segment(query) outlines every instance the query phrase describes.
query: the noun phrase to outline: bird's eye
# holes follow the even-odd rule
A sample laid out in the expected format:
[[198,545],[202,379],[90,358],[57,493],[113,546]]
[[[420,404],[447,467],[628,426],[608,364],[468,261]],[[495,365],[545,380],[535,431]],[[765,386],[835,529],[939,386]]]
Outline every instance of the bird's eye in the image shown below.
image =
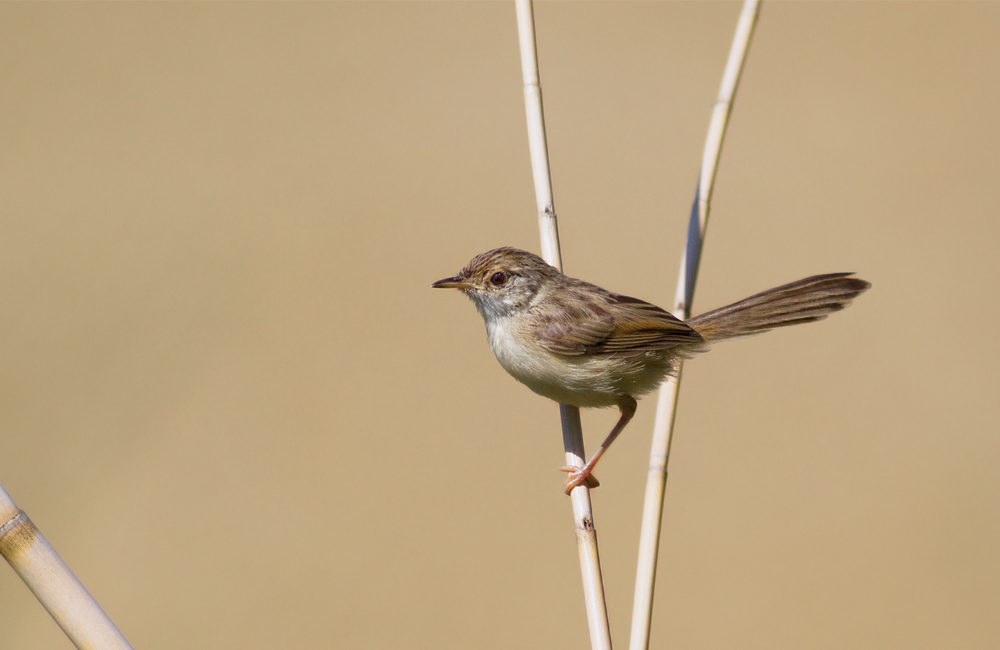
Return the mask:
[[501,271],[498,271],[491,276],[490,281],[493,285],[498,286],[502,285],[507,279],[507,274]]

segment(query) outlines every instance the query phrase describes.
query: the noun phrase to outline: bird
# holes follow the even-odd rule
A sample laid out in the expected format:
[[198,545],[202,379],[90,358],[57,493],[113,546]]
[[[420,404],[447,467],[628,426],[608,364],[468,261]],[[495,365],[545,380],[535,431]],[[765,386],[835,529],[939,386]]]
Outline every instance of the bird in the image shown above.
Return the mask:
[[485,322],[488,341],[500,365],[513,377],[538,394],[562,404],[585,408],[618,407],[621,417],[584,467],[562,467],[569,475],[563,486],[567,494],[583,483],[592,488],[600,484],[592,474],[598,462],[635,414],[638,398],[657,389],[667,376],[678,371],[678,361],[702,352],[715,342],[758,334],[776,328],[821,320],[849,305],[853,299],[872,286],[848,272],[817,275],[764,291],[729,305],[683,320],[650,302],[612,292],[590,283],[566,275],[533,253],[511,247],[499,247],[475,256],[457,275],[433,282],[431,288],[455,288],[470,298]]

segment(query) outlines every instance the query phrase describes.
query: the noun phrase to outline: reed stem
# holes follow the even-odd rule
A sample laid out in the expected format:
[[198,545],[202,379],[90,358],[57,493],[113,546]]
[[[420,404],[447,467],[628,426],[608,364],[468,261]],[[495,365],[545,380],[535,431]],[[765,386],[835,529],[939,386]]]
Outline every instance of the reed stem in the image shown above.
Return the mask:
[[[759,13],[759,0],[745,0],[724,72],[718,99],[713,108],[702,160],[700,175],[690,219],[687,240],[682,259],[673,312],[677,318],[689,319],[702,248],[707,227],[712,193],[723,141],[734,98]],[[630,650],[646,650],[649,646],[653,597],[669,457],[682,368],[679,364],[676,375],[664,382],[659,391],[642,519],[630,641]]]
[[0,485],[0,552],[78,649],[83,650],[131,650],[131,646],[98,604],[24,512],[19,509],[4,489]]
[[[557,221],[553,200],[538,69],[532,5],[531,0],[515,0],[516,8],[529,142],[543,258],[550,264],[562,270]],[[571,490],[571,497],[591,645],[596,650],[611,650],[611,637],[599,558],[596,530],[588,486],[583,484]],[[581,467],[586,463],[579,408],[560,404],[560,410],[567,466]]]

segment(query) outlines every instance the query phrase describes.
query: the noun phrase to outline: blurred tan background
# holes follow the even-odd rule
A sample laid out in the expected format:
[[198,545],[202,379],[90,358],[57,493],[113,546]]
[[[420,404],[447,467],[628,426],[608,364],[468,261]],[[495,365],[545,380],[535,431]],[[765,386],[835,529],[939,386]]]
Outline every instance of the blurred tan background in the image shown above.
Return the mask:
[[[584,648],[587,637],[569,500],[560,492],[562,453],[557,407],[510,380],[491,356],[479,316],[464,297],[428,288],[482,250],[505,244],[538,250],[513,4],[49,4],[0,4],[0,378],[0,481],[62,554],[136,648]],[[815,272],[857,271],[875,286],[850,309],[825,322],[724,345],[687,365],[673,450],[652,639],[656,648],[997,648],[1000,644],[999,310],[1000,4],[775,3],[764,6],[723,155],[694,311],[703,311]],[[618,291],[670,306],[708,118],[740,8],[731,3],[540,4],[535,9],[554,183],[566,271]],[[636,419],[600,466],[595,506],[615,640],[627,645],[640,510],[655,400],[645,399]],[[70,644],[11,570],[0,570],[0,648],[67,648]],[[588,445],[593,449],[616,419],[608,411],[583,413]]]

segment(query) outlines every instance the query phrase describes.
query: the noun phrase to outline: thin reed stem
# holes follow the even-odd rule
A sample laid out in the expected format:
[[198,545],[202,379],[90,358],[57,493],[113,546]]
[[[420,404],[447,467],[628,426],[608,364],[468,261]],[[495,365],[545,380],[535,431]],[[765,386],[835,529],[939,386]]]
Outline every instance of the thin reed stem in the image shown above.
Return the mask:
[[[690,219],[686,246],[682,258],[673,313],[681,319],[689,319],[702,248],[707,227],[712,194],[723,141],[733,102],[759,12],[759,0],[745,0],[727,62],[718,98],[713,109],[705,145],[698,185]],[[659,391],[642,520],[629,650],[646,650],[649,646],[653,597],[669,457],[682,369],[680,364],[675,375],[664,382]]]
[[[516,7],[530,153],[534,181],[543,259],[562,270],[557,221],[552,193],[538,69],[532,6],[531,0],[515,0]],[[583,484],[571,490],[571,497],[588,623],[592,647],[596,650],[611,650],[611,638],[598,551],[597,537],[588,486]],[[560,404],[564,444],[567,466],[582,467],[585,462],[585,456],[579,408]]]
[[0,485],[0,552],[79,650],[131,650],[131,646],[109,618],[23,511],[19,509],[4,489]]

